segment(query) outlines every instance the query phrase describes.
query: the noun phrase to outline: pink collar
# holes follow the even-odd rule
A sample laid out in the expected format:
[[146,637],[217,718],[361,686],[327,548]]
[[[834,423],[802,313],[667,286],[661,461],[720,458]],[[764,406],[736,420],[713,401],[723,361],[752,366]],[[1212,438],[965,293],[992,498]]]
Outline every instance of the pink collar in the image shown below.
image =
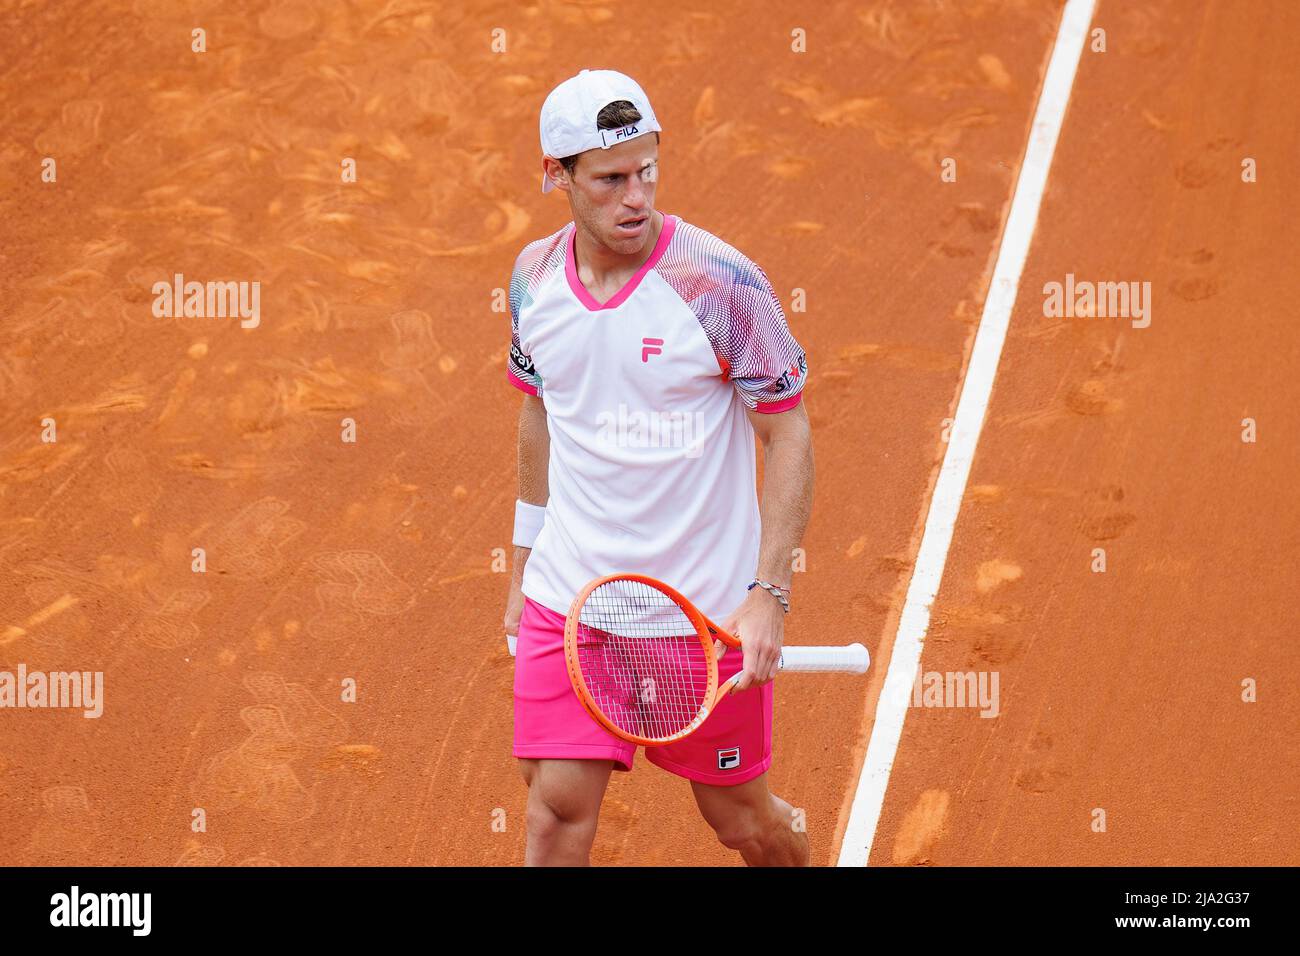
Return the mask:
[[619,291],[606,302],[602,304],[597,301],[579,279],[576,269],[576,254],[575,249],[577,228],[575,223],[567,243],[565,270],[567,279],[571,289],[582,304],[592,311],[598,311],[616,308],[630,297],[647,273],[655,266],[666,250],[671,240],[679,217],[673,215],[665,214],[662,228],[653,251],[647,260]]

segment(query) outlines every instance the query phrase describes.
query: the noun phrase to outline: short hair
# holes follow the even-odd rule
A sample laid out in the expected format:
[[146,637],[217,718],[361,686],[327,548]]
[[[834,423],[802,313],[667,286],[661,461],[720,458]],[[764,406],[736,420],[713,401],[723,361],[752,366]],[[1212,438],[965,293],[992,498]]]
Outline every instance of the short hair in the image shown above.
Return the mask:
[[[610,103],[601,109],[597,116],[597,129],[617,129],[642,120],[642,113],[628,100],[618,100]],[[574,171],[579,154],[558,159],[572,178]],[[659,132],[655,130],[656,143],[659,143]]]

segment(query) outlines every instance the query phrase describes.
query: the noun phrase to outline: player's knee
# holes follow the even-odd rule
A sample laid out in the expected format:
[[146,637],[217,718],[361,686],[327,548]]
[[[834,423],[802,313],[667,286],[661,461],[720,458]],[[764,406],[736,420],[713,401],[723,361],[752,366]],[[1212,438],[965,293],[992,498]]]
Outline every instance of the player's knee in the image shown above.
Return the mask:
[[588,856],[595,839],[596,821],[587,821],[583,818],[566,817],[556,813],[554,809],[543,803],[529,805],[527,820],[528,855],[532,865],[553,865],[560,863],[571,865]]
[[539,800],[530,800],[527,807],[526,822],[528,836],[530,841],[537,841],[542,845],[550,845],[563,830],[563,822],[546,804]]
[[751,812],[731,816],[717,821],[711,821],[717,838],[721,844],[729,849],[741,852],[762,847],[770,838],[771,823],[766,816]]
[[539,835],[587,826],[594,826],[597,811],[571,795],[551,792],[536,786],[530,796],[527,807],[529,831]]

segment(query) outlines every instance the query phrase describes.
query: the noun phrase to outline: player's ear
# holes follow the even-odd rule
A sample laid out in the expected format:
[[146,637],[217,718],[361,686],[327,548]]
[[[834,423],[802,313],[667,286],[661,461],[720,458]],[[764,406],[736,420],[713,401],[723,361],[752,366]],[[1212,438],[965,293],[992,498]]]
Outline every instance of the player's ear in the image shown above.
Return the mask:
[[558,160],[549,156],[543,158],[544,173],[550,180],[554,188],[567,190],[569,186],[567,171],[563,164]]

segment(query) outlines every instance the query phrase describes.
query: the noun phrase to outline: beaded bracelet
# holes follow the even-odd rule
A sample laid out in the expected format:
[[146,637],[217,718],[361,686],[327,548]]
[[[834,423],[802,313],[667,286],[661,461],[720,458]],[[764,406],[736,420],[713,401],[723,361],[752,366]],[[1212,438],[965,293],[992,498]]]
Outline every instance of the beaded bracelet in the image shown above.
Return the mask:
[[780,603],[784,613],[789,613],[790,609],[789,601],[787,595],[789,590],[759,579],[755,579],[746,589],[751,591],[755,586],[760,587],[765,590],[774,595]]

